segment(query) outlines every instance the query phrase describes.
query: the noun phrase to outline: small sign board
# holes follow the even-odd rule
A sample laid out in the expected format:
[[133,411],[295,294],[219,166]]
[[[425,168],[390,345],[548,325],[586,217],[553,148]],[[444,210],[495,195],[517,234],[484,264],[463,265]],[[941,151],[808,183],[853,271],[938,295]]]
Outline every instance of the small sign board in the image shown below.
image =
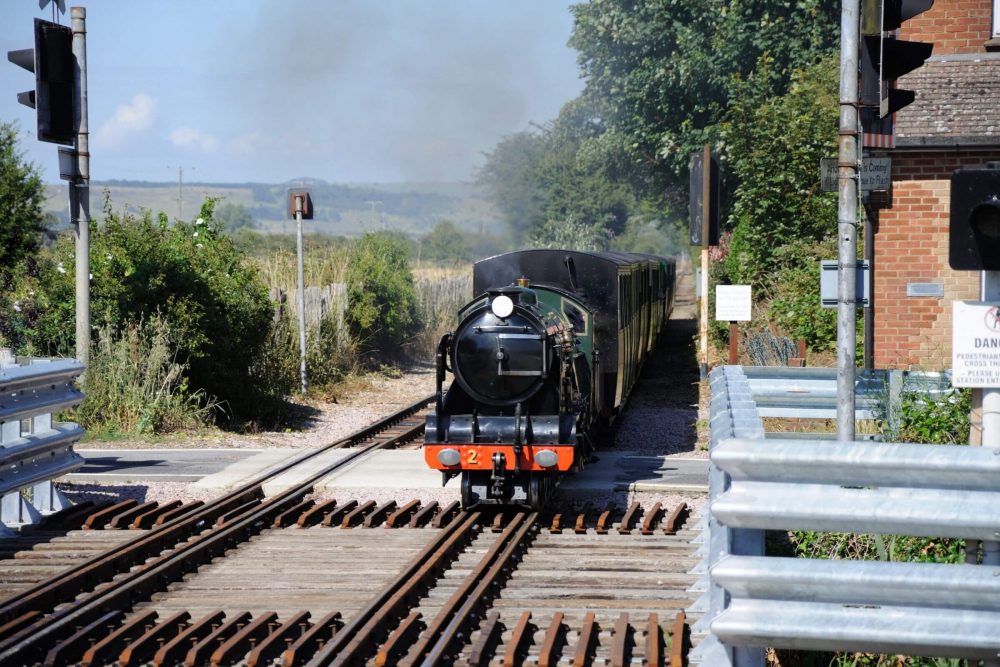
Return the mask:
[[[836,308],[838,303],[839,282],[838,277],[838,260],[821,260],[820,265],[820,293],[821,307]],[[868,262],[864,260],[858,260],[856,268],[856,303],[864,308],[869,305],[870,283]]]
[[[860,173],[860,192],[885,192],[891,188],[891,157],[880,157],[876,158],[863,158]],[[825,192],[836,192],[838,188],[838,158],[821,158],[820,163],[821,189]]]
[[309,192],[305,190],[288,190],[288,211],[290,219],[296,219],[296,197],[302,197],[302,219],[307,220],[313,219],[313,206],[311,201],[311,197]]
[[991,388],[1000,388],[1000,303],[992,302],[954,301],[953,306],[952,370],[952,382],[955,387]]
[[751,291],[751,285],[716,285],[715,320],[720,321],[750,321],[752,308]]

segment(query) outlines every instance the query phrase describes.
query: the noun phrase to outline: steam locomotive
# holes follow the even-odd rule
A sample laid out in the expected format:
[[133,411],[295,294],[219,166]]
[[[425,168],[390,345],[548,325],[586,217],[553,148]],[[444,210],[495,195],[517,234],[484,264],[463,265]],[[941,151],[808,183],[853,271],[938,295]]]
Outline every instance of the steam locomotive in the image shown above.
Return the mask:
[[[534,249],[508,253],[478,261],[474,266],[474,299],[459,310],[457,328],[441,338],[436,355],[436,407],[427,417],[423,451],[428,466],[442,471],[444,481],[461,474],[461,495],[464,508],[479,504],[520,505],[540,509],[562,475],[582,469],[594,449],[599,435],[619,414],[674,305],[676,260],[645,254]],[[454,380],[444,391],[447,372]]]

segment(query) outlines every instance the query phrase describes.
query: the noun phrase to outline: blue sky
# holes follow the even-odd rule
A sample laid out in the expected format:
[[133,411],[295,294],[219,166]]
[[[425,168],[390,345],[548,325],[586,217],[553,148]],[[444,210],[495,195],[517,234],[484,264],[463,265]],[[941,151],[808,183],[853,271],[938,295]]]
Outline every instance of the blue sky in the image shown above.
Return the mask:
[[[582,88],[573,51],[565,45],[573,26],[567,2],[543,0],[339,0],[335,1],[271,0],[213,1],[91,0],[87,6],[90,129],[93,179],[172,180],[183,166],[186,181],[237,182],[281,182],[301,176],[340,182],[469,180],[500,137],[554,117]],[[33,88],[32,76],[4,59],[0,66],[0,121],[19,120],[24,136],[22,147],[50,183],[59,179],[55,145],[34,140],[35,112],[16,103],[16,92]],[[51,20],[51,8],[39,9],[37,0],[0,0],[0,50],[31,47],[33,17]],[[59,21],[69,24],[69,10]]]

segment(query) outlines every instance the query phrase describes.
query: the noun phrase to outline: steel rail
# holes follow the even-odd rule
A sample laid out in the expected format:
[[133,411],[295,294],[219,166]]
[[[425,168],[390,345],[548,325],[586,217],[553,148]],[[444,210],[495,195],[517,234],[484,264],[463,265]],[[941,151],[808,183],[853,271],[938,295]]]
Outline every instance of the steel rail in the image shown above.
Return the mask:
[[[177,575],[195,568],[199,558],[216,550],[221,554],[228,548],[271,525],[275,517],[299,501],[324,477],[373,451],[391,446],[419,433],[424,424],[418,424],[390,440],[374,442],[313,474],[298,484],[261,503],[254,504],[235,517],[229,517],[225,523],[178,547],[181,540],[211,526],[215,518],[260,487],[263,482],[324,451],[353,442],[360,437],[356,434],[271,471],[237,491],[226,496],[221,507],[213,504],[189,517],[181,517],[141,539],[129,543],[137,546],[150,544],[165,535],[180,536],[168,547],[176,547],[172,552],[153,561],[128,574],[113,587],[87,595],[53,614],[36,620],[0,641],[0,665],[21,663],[26,655],[33,655],[39,643],[55,641],[66,628],[84,625],[106,611],[116,608],[130,608],[136,600],[153,591],[158,590]],[[389,420],[400,421],[427,403],[427,399],[393,415],[359,432],[371,435],[390,426]],[[51,597],[61,589],[65,600],[72,591],[65,590],[69,581],[79,581],[81,575],[61,578],[60,589],[54,583],[46,587]],[[25,607],[24,612],[39,611]],[[110,569],[121,571],[128,568],[120,567]],[[106,554],[104,560],[114,557]]]
[[481,512],[463,512],[446,526],[435,540],[425,548],[362,610],[308,663],[310,667],[323,667],[330,664],[345,667],[363,663],[381,638],[388,630],[389,624],[408,613],[428,587],[431,580],[443,571],[472,539],[481,519]]
[[538,514],[532,512],[517,514],[504,532],[466,579],[431,624],[419,643],[413,648],[401,665],[431,667],[444,663],[450,657],[448,653],[480,607],[495,596],[502,575],[509,574],[517,560],[534,535]]
[[201,526],[212,524],[220,517],[244,505],[249,501],[263,498],[263,484],[283,473],[325,452],[359,443],[404,420],[432,401],[433,395],[424,398],[334,443],[301,454],[267,471],[216,500],[179,514],[150,532],[127,541],[67,571],[54,576],[5,601],[0,607],[0,625],[6,624],[29,611],[45,612],[70,599],[83,590],[91,590],[99,584],[192,536]]

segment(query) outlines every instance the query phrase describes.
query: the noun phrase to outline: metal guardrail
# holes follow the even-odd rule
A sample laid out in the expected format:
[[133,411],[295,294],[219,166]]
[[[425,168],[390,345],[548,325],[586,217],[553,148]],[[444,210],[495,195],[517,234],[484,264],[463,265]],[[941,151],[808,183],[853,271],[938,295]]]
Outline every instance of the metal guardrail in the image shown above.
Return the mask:
[[709,576],[698,584],[706,591],[690,610],[705,612],[694,632],[707,633],[691,656],[691,662],[714,666],[761,667],[764,663],[761,647],[852,651],[995,659],[1000,653],[1000,567],[985,565],[794,559],[763,556],[763,530],[805,530],[997,540],[1000,536],[1000,449],[938,445],[847,443],[806,440],[764,440],[749,378],[756,370],[723,366],[712,373],[711,511],[705,524],[704,561],[695,569]]
[[52,423],[52,412],[77,406],[84,396],[72,383],[84,371],[84,366],[75,360],[33,360],[25,365],[16,365],[7,351],[0,355],[0,497],[0,521],[5,527],[37,522],[41,516],[67,507],[70,503],[53,485],[51,480],[81,467],[84,459],[74,452],[72,446],[85,433],[81,427],[72,423]]
[[[836,417],[836,368],[756,367],[742,367],[760,417],[787,417],[832,419]],[[870,419],[883,418],[892,423],[898,411],[903,392],[917,392],[934,401],[948,396],[952,389],[949,373],[890,370],[858,370],[856,386],[856,419]]]

